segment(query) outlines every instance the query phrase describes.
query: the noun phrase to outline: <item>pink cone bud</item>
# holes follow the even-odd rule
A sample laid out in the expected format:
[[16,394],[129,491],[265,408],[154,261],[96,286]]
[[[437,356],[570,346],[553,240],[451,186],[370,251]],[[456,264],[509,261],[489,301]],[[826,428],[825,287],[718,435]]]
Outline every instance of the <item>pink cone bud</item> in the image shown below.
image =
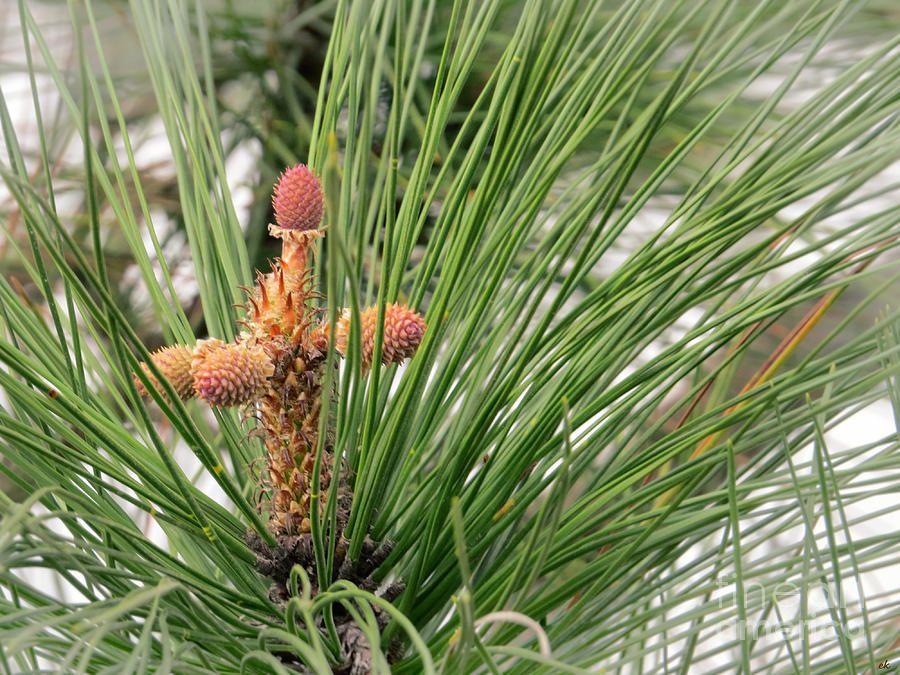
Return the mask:
[[318,229],[323,216],[324,206],[323,192],[319,181],[309,168],[302,163],[284,170],[275,188],[272,200],[277,225],[283,229],[305,231]]
[[198,344],[194,351],[191,366],[194,390],[197,396],[212,405],[219,406],[233,406],[248,403],[258,396],[274,370],[272,363],[262,348],[241,343],[237,344],[227,344],[217,339],[209,339]]
[[[426,325],[422,316],[404,305],[390,304],[386,307],[385,314],[382,360],[383,364],[398,363],[414,355],[424,335]],[[377,310],[372,313],[373,331],[377,314]]]
[[[151,359],[156,366],[169,382],[181,400],[190,399],[193,395],[193,380],[191,374],[191,360],[192,350],[185,346],[178,345],[162,348],[151,354]],[[142,363],[141,367],[147,375],[153,385],[160,393],[165,393],[156,378],[150,371],[146,363]],[[134,380],[139,393],[143,396],[149,396],[149,393],[140,380],[135,376]]]
[[[385,309],[382,354],[381,362],[386,365],[400,362],[413,356],[422,340],[426,326],[425,322],[421,315],[404,305],[396,304],[388,304]],[[373,362],[374,343],[378,311],[377,306],[366,308],[361,314],[362,337],[361,344],[363,365],[366,370]],[[350,332],[350,318],[348,314],[338,321],[335,338],[338,350],[346,354]]]

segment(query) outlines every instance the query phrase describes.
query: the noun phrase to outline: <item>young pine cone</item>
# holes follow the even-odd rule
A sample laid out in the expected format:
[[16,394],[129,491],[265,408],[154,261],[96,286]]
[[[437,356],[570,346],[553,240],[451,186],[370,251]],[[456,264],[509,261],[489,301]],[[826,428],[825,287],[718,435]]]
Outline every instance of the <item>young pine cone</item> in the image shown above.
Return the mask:
[[[177,346],[164,347],[151,354],[151,359],[155,365],[170,383],[178,396],[183,400],[190,399],[193,395],[193,379],[191,375],[191,368],[192,350],[186,346],[176,345]],[[151,373],[146,363],[142,363],[141,367],[147,375],[153,385],[161,394],[165,392],[156,377]],[[149,396],[149,393],[139,378],[135,375],[134,380],[139,393],[143,396]]]
[[[385,308],[383,339],[381,361],[385,365],[399,363],[414,355],[423,337],[426,326],[424,319],[416,312],[404,305],[390,303]],[[373,362],[374,345],[378,314],[377,305],[364,310],[360,315],[362,331],[361,347],[364,370],[370,368]],[[346,315],[339,320],[336,331],[336,341],[338,350],[345,355],[350,339],[350,316]]]
[[299,231],[316,230],[321,222],[324,210],[324,198],[321,186],[317,178],[306,165],[299,164],[285,170],[282,174],[275,188],[272,200],[277,226],[286,230],[295,230]]
[[194,351],[191,363],[191,371],[194,391],[199,398],[214,406],[234,406],[250,402],[259,395],[274,370],[273,365],[263,349],[256,346],[250,346],[243,343],[227,344],[217,339],[208,339],[199,343]]

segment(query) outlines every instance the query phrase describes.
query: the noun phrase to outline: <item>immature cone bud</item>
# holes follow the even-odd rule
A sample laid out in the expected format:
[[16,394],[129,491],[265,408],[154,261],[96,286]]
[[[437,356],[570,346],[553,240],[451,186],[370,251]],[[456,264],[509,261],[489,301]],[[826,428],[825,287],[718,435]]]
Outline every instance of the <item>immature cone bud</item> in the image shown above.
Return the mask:
[[324,200],[322,188],[317,178],[306,165],[300,164],[284,170],[275,188],[272,200],[277,225],[282,229],[305,231],[318,229],[322,219],[324,208]]
[[[151,360],[172,386],[179,398],[186,400],[193,396],[193,379],[191,375],[191,366],[192,350],[185,346],[178,345],[162,348],[151,354]],[[159,392],[164,394],[164,390],[145,362],[140,366],[147,375],[153,385]],[[135,375],[134,380],[139,393],[143,396],[149,396],[149,393],[139,378]]]
[[[421,341],[426,327],[424,319],[416,312],[404,305],[396,304],[388,304],[385,308],[382,355],[381,362],[386,365],[400,362],[413,356]],[[364,368],[369,368],[373,361],[374,344],[378,314],[377,305],[364,310],[360,316],[362,331],[361,349]],[[338,322],[335,336],[337,348],[341,353],[346,353],[350,336],[350,316],[346,313]]]
[[[422,316],[404,305],[390,304],[386,307],[385,314],[382,360],[383,364],[399,363],[415,354],[425,332],[426,325]],[[373,314],[372,320],[373,324],[377,317],[377,310]]]
[[231,406],[240,405],[251,401],[258,396],[275,369],[262,348],[243,344],[227,344],[217,339],[209,339],[198,344],[192,356],[191,369],[194,390],[197,396],[213,406]]

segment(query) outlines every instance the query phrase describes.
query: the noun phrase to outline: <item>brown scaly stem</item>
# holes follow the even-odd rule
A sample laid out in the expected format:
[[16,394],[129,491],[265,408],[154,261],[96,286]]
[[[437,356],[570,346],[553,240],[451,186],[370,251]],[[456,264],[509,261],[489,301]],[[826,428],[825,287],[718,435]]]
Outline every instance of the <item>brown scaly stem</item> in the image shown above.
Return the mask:
[[[257,273],[255,288],[249,289],[243,333],[230,345],[214,339],[200,341],[193,349],[183,346],[167,347],[153,354],[153,361],[184,400],[194,396],[213,406],[240,406],[257,419],[266,454],[259,509],[269,512],[268,528],[278,545],[269,547],[256,531],[248,531],[244,540],[256,557],[256,569],[271,580],[270,599],[282,607],[290,597],[288,582],[293,565],[301,565],[309,575],[314,591],[341,578],[391,601],[403,591],[402,581],[379,588],[372,575],[391,552],[392,544],[365,540],[359,560],[348,560],[344,532],[353,496],[346,467],[333,476],[334,448],[330,437],[323,439],[319,487],[324,494],[337,479],[337,531],[333,533],[334,571],[331,579],[319,579],[312,541],[310,501],[323,395],[336,396],[323,390],[331,327],[320,316],[312,266],[313,244],[325,232],[320,228],[325,205],[320,184],[308,168],[301,164],[283,172],[273,196],[276,224],[268,226],[271,235],[282,240],[282,254],[267,274]],[[348,316],[344,315],[333,328],[338,355],[345,355],[351,340],[359,340],[364,371],[378,362],[388,366],[413,356],[424,334],[425,322],[419,314],[403,305],[389,304],[384,309],[383,346],[380,356],[373,354],[378,312],[375,306],[362,311],[360,336],[352,335]],[[346,659],[334,672],[364,673],[372,658],[362,632],[343,611],[335,607],[335,621]],[[388,619],[380,609],[373,608],[383,629]]]

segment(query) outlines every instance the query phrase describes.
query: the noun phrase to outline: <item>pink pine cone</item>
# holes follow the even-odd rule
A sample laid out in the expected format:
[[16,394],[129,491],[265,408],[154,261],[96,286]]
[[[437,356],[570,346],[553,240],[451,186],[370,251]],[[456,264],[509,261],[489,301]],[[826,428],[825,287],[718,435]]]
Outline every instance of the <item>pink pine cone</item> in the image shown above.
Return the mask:
[[191,364],[194,391],[199,398],[214,406],[233,406],[248,403],[259,395],[273,371],[273,365],[262,348],[243,344],[227,344],[217,339],[208,339],[198,344],[194,351]]
[[[424,334],[426,326],[423,317],[407,306],[393,303],[385,307],[383,340],[381,361],[384,365],[399,363],[415,354]],[[363,310],[360,317],[362,330],[361,348],[363,364],[366,368],[370,367],[373,360],[374,344],[378,313],[376,305]],[[350,329],[350,317],[345,315],[338,323],[336,337],[337,347],[341,352],[346,353]]]
[[[193,382],[190,371],[191,363],[191,348],[180,345],[164,347],[151,354],[152,361],[173,387],[179,398],[186,400],[193,396]],[[165,392],[146,364],[142,362],[141,367],[147,375],[153,385],[161,394]],[[148,392],[139,378],[135,375],[134,380],[140,396],[149,396]]]
[[283,229],[305,231],[318,229],[323,217],[324,207],[324,198],[320,182],[309,168],[303,164],[298,164],[284,171],[276,185],[272,200],[277,225]]
[[417,313],[404,305],[390,304],[386,307],[385,314],[382,360],[383,364],[399,363],[415,354],[424,334],[426,325],[424,319]]

